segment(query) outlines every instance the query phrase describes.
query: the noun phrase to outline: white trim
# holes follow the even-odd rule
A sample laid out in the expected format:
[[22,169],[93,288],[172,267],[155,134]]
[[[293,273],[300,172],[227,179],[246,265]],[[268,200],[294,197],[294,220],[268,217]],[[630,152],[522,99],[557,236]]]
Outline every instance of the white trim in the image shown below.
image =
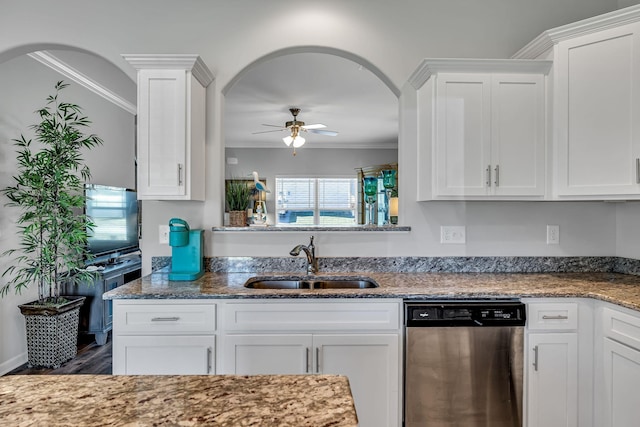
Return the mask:
[[64,76],[76,83],[95,93],[110,102],[130,113],[136,116],[138,107],[90,78],[67,64],[50,53],[46,51],[38,51],[27,54],[28,56]]
[[507,73],[522,73],[520,74],[538,73],[547,74],[552,67],[552,61],[544,60],[518,59],[468,59],[446,58],[429,58],[422,61],[418,67],[407,80],[417,91],[434,74],[440,72]]
[[122,54],[121,56],[133,67],[137,70],[146,69],[161,69],[186,70],[191,71],[193,75],[203,87],[207,87],[215,78],[213,74],[209,69],[201,58],[196,54]]
[[512,58],[516,58],[521,59],[538,57],[559,42],[566,39],[588,34],[629,23],[635,22],[640,20],[640,5],[636,5],[572,23],[545,31],[513,55]]
[[18,355],[0,364],[0,376],[2,376],[24,364],[28,361],[28,357],[27,352],[23,352]]

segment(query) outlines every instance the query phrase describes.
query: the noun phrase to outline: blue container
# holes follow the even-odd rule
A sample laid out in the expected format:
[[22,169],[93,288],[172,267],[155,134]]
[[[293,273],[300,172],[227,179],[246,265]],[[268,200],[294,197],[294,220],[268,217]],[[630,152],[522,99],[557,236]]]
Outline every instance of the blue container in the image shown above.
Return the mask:
[[186,221],[178,218],[172,218],[169,222],[170,231],[169,236],[169,242],[170,246],[174,247],[178,247],[185,246],[189,244],[189,226]]

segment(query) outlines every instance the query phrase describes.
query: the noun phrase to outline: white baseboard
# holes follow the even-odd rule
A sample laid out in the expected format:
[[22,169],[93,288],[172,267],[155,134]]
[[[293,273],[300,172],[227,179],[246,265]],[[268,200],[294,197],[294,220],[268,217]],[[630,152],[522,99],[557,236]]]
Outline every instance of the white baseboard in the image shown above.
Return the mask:
[[28,361],[28,357],[26,351],[0,364],[0,376],[4,375],[9,372],[17,368],[22,365]]

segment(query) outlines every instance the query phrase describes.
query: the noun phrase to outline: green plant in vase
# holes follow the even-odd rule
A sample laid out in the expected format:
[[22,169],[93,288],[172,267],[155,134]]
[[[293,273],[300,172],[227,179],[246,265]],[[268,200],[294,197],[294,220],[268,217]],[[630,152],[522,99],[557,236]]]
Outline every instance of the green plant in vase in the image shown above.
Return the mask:
[[[69,85],[59,81],[55,86],[55,93],[47,97],[45,106],[36,112],[41,122],[31,126],[35,136],[33,141],[23,135],[13,141],[17,149],[17,174],[13,177],[13,184],[0,191],[10,200],[6,205],[20,210],[17,222],[20,247],[5,251],[2,256],[12,257],[12,264],[3,272],[3,277],[11,277],[0,290],[0,296],[6,296],[12,287],[17,294],[35,283],[38,288],[38,301],[19,306],[23,314],[37,314],[48,317],[62,310],[74,309],[77,304],[77,311],[85,298],[70,302],[61,297],[61,289],[68,283],[92,283],[94,274],[85,270],[85,260],[89,255],[87,251],[87,239],[92,223],[82,210],[85,203],[84,182],[90,179],[90,170],[83,161],[82,150],[92,148],[102,144],[102,140],[96,135],[85,135],[80,131],[91,123],[78,105],[60,100],[60,92]],[[32,361],[32,348],[28,339],[29,364],[40,366],[58,366],[63,361],[54,357],[51,362],[38,360]],[[41,323],[30,324],[27,316],[28,338],[36,333],[29,328],[42,329],[49,328]],[[76,319],[74,332],[77,336],[78,323]],[[76,350],[73,344],[73,353],[67,360],[74,356]]]
[[232,179],[227,181],[225,192],[226,202],[230,217],[230,226],[245,226],[247,221],[246,212],[250,204],[252,195],[252,191],[245,180],[240,180]]

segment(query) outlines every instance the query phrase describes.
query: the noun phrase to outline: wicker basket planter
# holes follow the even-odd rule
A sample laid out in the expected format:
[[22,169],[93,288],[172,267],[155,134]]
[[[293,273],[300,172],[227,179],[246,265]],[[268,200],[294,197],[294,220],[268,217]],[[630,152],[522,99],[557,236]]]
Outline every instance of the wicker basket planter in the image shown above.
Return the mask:
[[34,302],[18,306],[25,317],[28,355],[28,363],[30,367],[37,367],[58,368],[65,362],[75,357],[77,353],[77,348],[79,317],[80,307],[85,301],[85,296],[72,296],[64,298],[70,301],[58,306],[48,306],[44,307]]
[[247,226],[247,215],[246,211],[242,210],[244,211],[229,211],[229,226],[236,227],[243,227]]

